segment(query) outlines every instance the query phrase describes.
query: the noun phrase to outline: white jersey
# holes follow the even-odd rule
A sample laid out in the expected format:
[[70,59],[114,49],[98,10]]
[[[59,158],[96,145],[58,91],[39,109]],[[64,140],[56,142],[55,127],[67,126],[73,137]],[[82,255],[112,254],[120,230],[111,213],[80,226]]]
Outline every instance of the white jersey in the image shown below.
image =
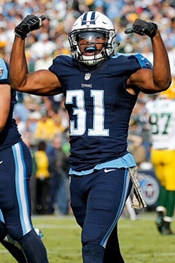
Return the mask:
[[155,149],[165,149],[174,150],[175,148],[175,100],[167,99],[161,99],[159,98],[153,101],[149,101],[145,106],[147,111],[149,115],[152,133],[152,148]]

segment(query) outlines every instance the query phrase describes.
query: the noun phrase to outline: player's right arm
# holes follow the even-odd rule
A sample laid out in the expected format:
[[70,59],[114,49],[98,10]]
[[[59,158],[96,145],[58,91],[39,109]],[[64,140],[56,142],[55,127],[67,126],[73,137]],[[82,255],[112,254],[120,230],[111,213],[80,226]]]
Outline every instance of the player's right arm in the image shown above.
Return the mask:
[[10,75],[9,73],[11,87],[19,91],[39,95],[45,96],[54,95],[62,92],[61,85],[56,75],[48,70],[39,70],[33,73],[29,73],[28,70],[27,62],[25,54],[25,39],[27,35],[30,31],[35,30],[40,28],[42,24],[42,19],[32,15],[28,15],[15,29],[15,36],[10,58]]

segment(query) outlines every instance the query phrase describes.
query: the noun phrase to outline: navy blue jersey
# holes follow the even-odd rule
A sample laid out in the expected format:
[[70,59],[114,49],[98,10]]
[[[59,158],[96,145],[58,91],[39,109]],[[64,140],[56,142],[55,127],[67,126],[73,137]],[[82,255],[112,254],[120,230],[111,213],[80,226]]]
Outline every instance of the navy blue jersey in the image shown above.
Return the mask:
[[88,67],[78,62],[70,56],[61,55],[55,58],[49,70],[56,74],[60,81],[65,98],[65,105],[69,114],[70,122],[70,137],[71,151],[70,158],[71,166],[77,171],[87,170],[92,168],[96,165],[101,163],[110,161],[123,156],[127,153],[127,147],[128,125],[132,111],[137,99],[137,95],[131,95],[126,90],[126,82],[130,75],[143,67],[151,67],[149,61],[141,55],[137,54],[133,55],[128,55],[118,54],[100,64],[96,67]]
[[[21,137],[17,129],[16,121],[13,118],[13,113],[14,105],[17,103],[16,98],[16,91],[12,89],[11,90],[11,105],[9,114],[8,119],[4,128],[0,133],[0,150],[2,150],[8,147],[13,145],[20,140],[20,136]],[[2,59],[0,59],[0,86],[1,84],[9,84],[8,71],[8,66],[6,62]],[[5,85],[4,86],[5,89]]]

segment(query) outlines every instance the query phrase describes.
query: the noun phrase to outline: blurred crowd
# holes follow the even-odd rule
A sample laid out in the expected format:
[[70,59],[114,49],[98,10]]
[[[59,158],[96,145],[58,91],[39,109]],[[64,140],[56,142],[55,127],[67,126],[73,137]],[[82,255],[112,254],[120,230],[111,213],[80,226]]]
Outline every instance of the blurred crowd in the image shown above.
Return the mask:
[[[132,25],[136,18],[157,23],[169,55],[172,77],[175,78],[175,1],[157,0],[105,0],[107,1],[99,0],[50,0],[0,0],[0,56],[9,62],[10,54],[14,36],[14,27],[27,15],[32,13],[39,16],[44,14],[49,18],[45,20],[41,29],[30,33],[26,39],[26,54],[30,73],[39,69],[48,68],[51,64],[54,57],[60,54],[70,54],[70,50],[68,40],[68,34],[71,30],[72,25],[78,16],[86,11],[93,10],[99,11],[107,15],[113,22],[117,31],[116,42],[121,44],[116,47],[116,52],[129,53],[142,53],[152,62],[152,56],[150,40],[148,37],[141,37],[135,34],[125,35],[124,30]],[[18,102],[16,106],[14,116],[17,122],[21,134],[24,140],[30,148],[33,156],[34,164],[31,192],[32,198],[33,214],[52,214],[58,211],[60,214],[70,214],[69,204],[68,177],[69,163],[68,159],[69,153],[68,129],[69,122],[67,113],[64,107],[64,98],[62,94],[51,97],[41,97],[18,92]],[[151,141],[149,120],[146,111],[145,104],[150,100],[154,99],[155,96],[140,94],[139,99],[134,109],[130,123],[130,129],[128,140],[128,148],[134,155],[139,166],[143,163],[149,162],[149,157]]]

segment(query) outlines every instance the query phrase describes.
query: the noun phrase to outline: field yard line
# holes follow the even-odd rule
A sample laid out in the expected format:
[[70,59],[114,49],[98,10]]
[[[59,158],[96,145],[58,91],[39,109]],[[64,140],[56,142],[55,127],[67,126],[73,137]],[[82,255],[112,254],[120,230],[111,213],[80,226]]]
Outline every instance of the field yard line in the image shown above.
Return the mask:
[[[161,257],[168,256],[175,256],[175,252],[173,253],[153,253],[154,256],[158,256],[161,260]],[[61,248],[60,250],[60,248],[52,250],[51,252],[50,249],[47,249],[47,252],[50,254],[54,254],[59,252],[60,251],[66,251],[67,249],[67,247],[63,248]],[[144,253],[138,254],[137,252],[137,257],[143,257],[145,258],[150,255]],[[9,253],[4,247],[4,249],[0,249],[0,255],[1,253],[5,254],[9,254]],[[75,255],[75,248],[72,248],[72,249],[74,252],[73,254]],[[69,246],[69,251],[71,251],[71,246],[70,248]],[[76,254],[79,254],[78,250]],[[71,254],[72,253],[69,253],[69,257]],[[158,261],[158,258],[157,259]]]
[[[54,254],[59,252],[60,251],[65,251],[67,250],[66,246],[65,248],[61,248],[60,250],[60,248],[52,250],[51,252],[50,249],[47,249],[47,252],[50,254]],[[175,256],[175,253],[153,253],[154,256],[162,257],[165,256]],[[151,256],[150,255],[142,253],[141,254],[137,254],[137,257],[142,257],[146,258],[147,256]],[[9,253],[4,247],[4,249],[0,249],[0,255],[1,253],[5,254],[9,254]],[[75,255],[75,248],[72,248],[72,249],[74,252]],[[71,247],[69,247],[69,251],[71,251]],[[76,254],[79,254],[78,250]],[[70,253],[69,254],[70,256]]]
[[[36,221],[38,220],[42,220],[47,221],[47,220],[51,221],[51,220],[55,221],[56,220],[60,221],[64,220],[71,221],[71,220],[75,222],[76,223],[75,219],[73,215],[64,215],[66,216],[62,215],[32,215],[32,219]],[[155,211],[149,212],[145,211],[142,211],[138,212],[138,220],[146,220],[144,219],[150,220],[154,220],[156,217],[156,213]],[[121,216],[120,220],[127,220],[129,219]]]

